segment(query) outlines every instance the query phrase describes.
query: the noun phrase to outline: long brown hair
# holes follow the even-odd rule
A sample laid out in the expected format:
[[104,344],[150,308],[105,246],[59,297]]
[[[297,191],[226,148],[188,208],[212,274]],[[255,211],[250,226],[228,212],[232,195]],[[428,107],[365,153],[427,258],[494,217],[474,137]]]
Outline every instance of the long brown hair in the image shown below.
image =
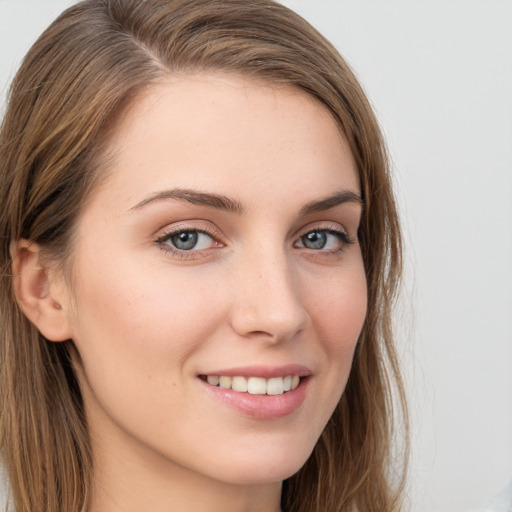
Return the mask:
[[63,263],[72,251],[73,228],[85,199],[103,177],[102,156],[116,117],[141,90],[165,74],[211,70],[239,74],[257,79],[299,87],[326,104],[346,137],[357,163],[365,207],[360,230],[360,240],[368,284],[368,311],[348,383],[339,404],[305,466],[283,484],[282,507],[286,512],[399,511],[404,465],[392,473],[392,439],[395,433],[394,418],[405,418],[405,400],[392,337],[391,312],[401,272],[401,238],[385,147],[375,117],[362,89],[348,65],[328,41],[298,15],[271,0],[85,0],[68,9],[43,33],[26,57],[10,89],[8,108],[0,130],[0,280],[0,443],[2,459],[7,468],[15,511],[38,512],[87,511],[92,468],[87,428],[79,387],[71,364],[72,341],[54,344],[45,339],[22,314],[13,294],[10,242],[24,238],[39,243],[50,257]]

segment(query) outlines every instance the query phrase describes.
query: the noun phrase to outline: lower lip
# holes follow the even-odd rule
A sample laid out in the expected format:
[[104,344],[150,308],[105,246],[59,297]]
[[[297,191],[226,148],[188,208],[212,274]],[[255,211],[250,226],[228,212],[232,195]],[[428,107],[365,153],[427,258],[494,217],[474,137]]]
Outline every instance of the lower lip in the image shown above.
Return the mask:
[[305,377],[300,380],[299,385],[293,390],[284,393],[280,395],[254,395],[249,393],[237,392],[230,389],[223,389],[217,386],[213,386],[202,380],[198,379],[208,392],[216,399],[232,407],[245,415],[255,419],[268,420],[281,418],[291,414],[297,410],[305,400],[310,377]]

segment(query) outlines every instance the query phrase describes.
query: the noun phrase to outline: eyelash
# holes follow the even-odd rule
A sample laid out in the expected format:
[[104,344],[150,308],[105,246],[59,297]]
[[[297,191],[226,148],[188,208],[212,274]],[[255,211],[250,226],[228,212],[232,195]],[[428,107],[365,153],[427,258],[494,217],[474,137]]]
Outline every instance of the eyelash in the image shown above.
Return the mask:
[[[293,244],[296,248],[308,250],[326,255],[330,254],[335,255],[343,251],[346,246],[356,243],[357,239],[352,237],[345,231],[333,226],[313,226],[299,236],[297,241]],[[189,250],[179,249],[167,243],[171,237],[181,234],[188,233],[203,234],[208,236],[222,248],[223,244],[217,240],[221,237],[218,232],[214,230],[194,228],[190,228],[180,226],[176,228],[168,230],[156,239],[155,242],[161,250],[174,256],[183,259],[192,259],[199,256],[209,249]],[[340,241],[340,247],[325,250],[321,249],[316,250],[303,246],[297,246],[306,236],[316,232],[334,236]]]
[[[331,254],[335,255],[343,251],[346,246],[356,244],[357,239],[352,237],[345,231],[336,226],[327,226],[318,226],[310,228],[305,232],[299,236],[297,243],[305,237],[310,234],[315,233],[322,233],[334,236],[338,239],[340,243],[340,247],[333,249],[322,250],[322,249],[317,250],[312,252],[318,252],[324,254]],[[300,248],[309,249],[306,247],[298,247]]]
[[221,242],[217,242],[218,238],[220,238],[220,234],[216,231],[212,229],[211,230],[202,228],[190,228],[180,226],[174,229],[171,229],[165,232],[154,241],[159,246],[161,250],[174,256],[183,259],[192,258],[201,254],[205,250],[183,250],[166,243],[168,241],[174,236],[184,233],[190,233],[203,234],[208,236],[222,246]]

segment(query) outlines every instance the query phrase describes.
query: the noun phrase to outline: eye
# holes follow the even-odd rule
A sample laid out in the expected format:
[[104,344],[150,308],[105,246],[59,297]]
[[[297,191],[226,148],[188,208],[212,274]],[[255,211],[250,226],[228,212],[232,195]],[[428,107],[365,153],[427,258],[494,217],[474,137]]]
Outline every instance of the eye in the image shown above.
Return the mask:
[[165,250],[190,251],[198,251],[210,248],[218,244],[211,235],[203,231],[189,229],[187,230],[182,230],[167,234],[157,240],[158,244],[162,245]]
[[330,229],[315,229],[301,236],[297,242],[296,246],[314,250],[334,251],[342,249],[344,245],[353,243],[354,241],[350,238],[348,234],[340,230]]

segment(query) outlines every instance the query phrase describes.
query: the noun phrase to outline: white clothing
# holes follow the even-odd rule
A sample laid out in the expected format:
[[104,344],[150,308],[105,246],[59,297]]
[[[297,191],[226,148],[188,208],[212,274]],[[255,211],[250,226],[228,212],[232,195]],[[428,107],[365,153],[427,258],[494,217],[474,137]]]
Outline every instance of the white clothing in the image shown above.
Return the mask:
[[492,499],[488,502],[483,505],[479,508],[475,509],[470,512],[512,512],[512,480],[508,486]]

